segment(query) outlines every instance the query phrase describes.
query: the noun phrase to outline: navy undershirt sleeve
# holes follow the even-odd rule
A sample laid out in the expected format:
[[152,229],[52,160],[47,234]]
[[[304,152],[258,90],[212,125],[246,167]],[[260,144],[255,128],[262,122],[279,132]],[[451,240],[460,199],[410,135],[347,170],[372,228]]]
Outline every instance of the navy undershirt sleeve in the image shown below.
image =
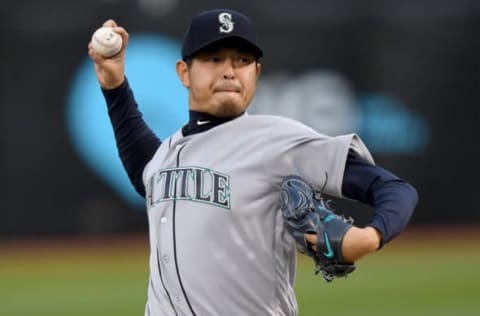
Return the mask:
[[348,156],[346,164],[342,188],[342,192],[344,196],[373,206],[373,214],[367,225],[374,227],[381,233],[382,237],[381,246],[382,246],[398,235],[404,230],[410,219],[414,209],[418,201],[418,194],[414,187],[409,184],[392,173],[378,166],[373,165],[367,162],[351,151]]
[[142,114],[139,110],[132,91],[125,77],[125,81],[119,87],[109,90],[102,89],[107,105],[109,117],[112,124],[120,158],[131,182],[139,194],[144,197],[145,195],[145,189],[142,177],[143,171],[146,165],[151,159],[161,143],[142,118]]

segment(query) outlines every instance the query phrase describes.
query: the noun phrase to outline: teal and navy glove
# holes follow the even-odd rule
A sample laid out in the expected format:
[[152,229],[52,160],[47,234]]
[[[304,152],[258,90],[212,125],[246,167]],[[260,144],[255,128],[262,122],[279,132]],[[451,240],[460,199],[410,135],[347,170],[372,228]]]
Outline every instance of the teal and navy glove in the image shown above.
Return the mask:
[[[343,239],[347,231],[353,225],[353,219],[335,214],[329,205],[329,201],[325,201],[321,192],[317,191],[300,177],[294,175],[285,177],[282,183],[280,192],[281,208],[286,228],[295,239],[297,243],[297,248],[300,252],[309,256],[314,260],[316,267],[316,274],[321,272],[324,279],[328,282],[332,281],[335,277],[343,277],[354,271],[355,267],[354,263],[344,262],[341,249]],[[312,246],[305,238],[305,234],[316,234],[316,252]]]

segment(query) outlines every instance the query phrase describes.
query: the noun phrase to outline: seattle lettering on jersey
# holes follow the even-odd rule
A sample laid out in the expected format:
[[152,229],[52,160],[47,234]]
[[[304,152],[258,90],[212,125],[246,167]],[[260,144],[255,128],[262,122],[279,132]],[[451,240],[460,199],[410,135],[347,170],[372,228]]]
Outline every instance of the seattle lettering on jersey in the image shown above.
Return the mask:
[[225,208],[230,209],[230,177],[220,172],[205,168],[199,167],[180,167],[182,168],[163,169],[156,172],[148,179],[146,193],[147,207],[149,209],[160,203],[175,200],[189,200],[197,202],[206,203]]

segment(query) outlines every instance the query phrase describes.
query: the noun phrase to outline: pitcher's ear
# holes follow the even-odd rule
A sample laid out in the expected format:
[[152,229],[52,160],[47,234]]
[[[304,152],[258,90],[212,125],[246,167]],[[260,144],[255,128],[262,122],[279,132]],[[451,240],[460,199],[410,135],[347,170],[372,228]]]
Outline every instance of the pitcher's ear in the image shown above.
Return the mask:
[[184,61],[182,60],[178,60],[176,64],[176,69],[177,75],[179,79],[184,87],[188,88],[190,87],[189,76],[188,77],[189,68],[188,64]]
[[262,66],[258,61],[256,64],[256,78],[258,79],[260,77],[262,70]]

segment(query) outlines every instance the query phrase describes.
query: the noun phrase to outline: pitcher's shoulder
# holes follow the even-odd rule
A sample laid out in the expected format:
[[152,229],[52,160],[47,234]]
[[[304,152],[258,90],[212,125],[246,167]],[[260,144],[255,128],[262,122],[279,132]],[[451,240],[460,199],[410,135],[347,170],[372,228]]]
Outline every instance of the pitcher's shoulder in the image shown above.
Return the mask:
[[287,117],[275,115],[255,114],[249,114],[242,117],[243,123],[262,126],[271,126],[277,128],[294,128],[307,129],[311,130],[311,128],[300,122],[296,120]]

